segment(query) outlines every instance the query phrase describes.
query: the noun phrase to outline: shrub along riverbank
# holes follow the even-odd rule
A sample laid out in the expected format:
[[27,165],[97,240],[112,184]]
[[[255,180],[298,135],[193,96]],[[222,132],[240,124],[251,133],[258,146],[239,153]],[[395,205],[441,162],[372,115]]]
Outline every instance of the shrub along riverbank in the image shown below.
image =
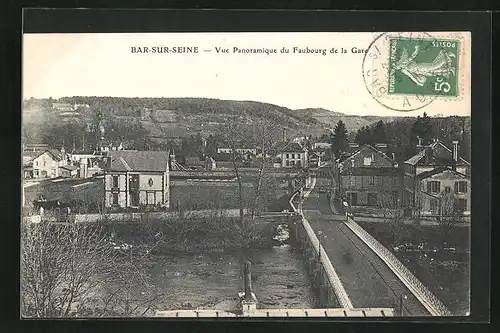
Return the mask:
[[118,244],[125,243],[137,249],[151,254],[194,253],[221,252],[249,248],[265,248],[273,245],[273,229],[270,225],[258,224],[248,221],[247,226],[241,225],[238,218],[220,217],[196,217],[192,218],[170,219],[161,220],[151,219],[138,223],[119,223],[105,222],[104,229],[110,236],[110,240]]

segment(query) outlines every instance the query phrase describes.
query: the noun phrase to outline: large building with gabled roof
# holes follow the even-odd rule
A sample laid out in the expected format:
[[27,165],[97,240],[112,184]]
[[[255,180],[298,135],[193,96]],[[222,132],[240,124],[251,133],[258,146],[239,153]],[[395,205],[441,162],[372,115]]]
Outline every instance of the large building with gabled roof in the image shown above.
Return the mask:
[[109,152],[110,163],[105,170],[104,183],[105,181],[105,207],[112,208],[123,208],[127,207],[138,208],[143,206],[168,208],[170,200],[169,181],[169,152],[165,151],[131,151],[123,150]]
[[424,147],[419,143],[417,146],[417,153],[405,161],[403,166],[404,176],[404,202],[407,207],[415,207],[417,203],[417,191],[415,189],[418,184],[418,176],[423,173],[428,172],[445,167],[457,172],[470,179],[471,163],[459,155],[459,141],[453,141],[452,150],[439,140],[437,139],[430,144]]
[[365,144],[356,151],[349,155],[345,155],[337,160],[336,174],[338,190],[345,198],[351,206],[370,206],[377,207],[384,206],[391,208],[397,206],[397,200],[400,196],[401,173],[395,160],[389,157],[381,150],[369,144]]
[[282,167],[286,167],[286,168],[290,167],[299,166],[304,168],[308,166],[308,150],[304,146],[297,142],[292,141],[288,143],[283,147],[281,151],[281,155]]
[[33,177],[36,178],[55,178],[60,176],[60,167],[68,165],[68,160],[69,158],[63,147],[61,150],[55,149],[48,149],[40,153],[32,159]]

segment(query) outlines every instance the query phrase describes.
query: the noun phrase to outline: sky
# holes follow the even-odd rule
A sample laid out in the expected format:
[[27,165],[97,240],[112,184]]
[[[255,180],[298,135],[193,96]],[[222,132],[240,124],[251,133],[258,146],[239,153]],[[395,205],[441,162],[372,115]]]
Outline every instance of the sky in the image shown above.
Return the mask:
[[[364,83],[362,65],[364,53],[352,53],[353,48],[365,51],[377,34],[373,33],[169,33],[137,34],[24,34],[23,39],[23,98],[57,98],[71,96],[158,97],[201,97],[234,100],[251,100],[269,103],[294,109],[307,108],[322,108],[347,114],[391,116],[416,116],[426,112],[430,115],[470,115],[470,93],[459,101],[437,101],[418,111],[402,112],[390,110],[377,103],[368,91]],[[196,54],[159,54],[131,53],[132,47],[197,46],[201,52]],[[277,49],[277,54],[257,54],[233,53],[233,47]],[[294,48],[326,49],[327,55],[293,53]],[[216,53],[215,47],[228,48],[231,52],[227,54]],[[331,48],[345,49],[348,53],[330,53]],[[291,50],[288,54],[279,53],[283,46]]]

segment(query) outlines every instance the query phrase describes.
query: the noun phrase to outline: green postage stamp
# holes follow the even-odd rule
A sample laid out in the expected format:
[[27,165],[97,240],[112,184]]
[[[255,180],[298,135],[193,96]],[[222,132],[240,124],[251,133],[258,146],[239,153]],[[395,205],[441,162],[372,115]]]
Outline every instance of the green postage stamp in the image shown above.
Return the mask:
[[458,80],[459,70],[458,61],[460,46],[460,40],[426,38],[428,39],[395,38],[391,38],[389,42],[389,73],[388,94],[407,94],[424,95],[447,96],[458,96]]
[[371,43],[367,48],[362,64],[362,73],[364,82],[368,92],[380,105],[391,110],[407,112],[425,108],[425,110],[436,109],[443,107],[453,107],[466,108],[470,101],[470,32],[387,32],[376,35]]

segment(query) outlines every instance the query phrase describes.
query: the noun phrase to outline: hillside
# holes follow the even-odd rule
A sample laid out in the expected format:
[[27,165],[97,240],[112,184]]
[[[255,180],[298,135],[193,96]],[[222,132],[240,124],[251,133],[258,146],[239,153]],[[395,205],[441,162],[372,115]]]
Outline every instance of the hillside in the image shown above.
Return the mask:
[[393,120],[388,117],[368,116],[347,115],[342,113],[336,112],[321,108],[309,108],[303,109],[294,110],[294,113],[300,117],[305,119],[316,120],[324,126],[328,128],[333,128],[338,121],[341,120],[345,123],[347,128],[350,132],[355,131],[364,126],[367,126],[376,122],[382,119],[385,123]]
[[124,98],[102,97],[68,97],[57,100],[31,100],[25,101],[23,109],[24,119],[24,126],[33,131],[46,123],[48,119],[66,122],[71,120],[64,117],[65,112],[52,109],[52,103],[85,104],[91,105],[89,110],[80,110],[83,116],[79,119],[72,118],[71,121],[82,124],[90,122],[97,112],[101,113],[105,119],[110,119],[121,122],[140,122],[143,128],[150,132],[150,136],[154,138],[166,138],[195,135],[199,133],[205,137],[218,131],[222,123],[231,118],[243,123],[259,125],[262,121],[275,123],[279,127],[287,128],[289,135],[308,135],[321,136],[329,126],[313,118],[308,117],[287,108],[271,104],[249,101],[236,101],[200,98]]
[[[221,125],[229,119],[257,127],[263,122],[272,122],[281,133],[281,128],[286,128],[288,137],[312,135],[318,137],[328,132],[340,119],[345,123],[351,139],[359,128],[370,125],[382,120],[387,124],[392,134],[403,138],[398,141],[405,142],[415,118],[409,117],[388,117],[348,115],[324,109],[314,108],[295,110],[276,105],[251,101],[237,101],[202,98],[130,98],[108,97],[66,97],[58,100],[50,99],[26,99],[23,104],[23,140],[30,142],[43,142],[56,146],[63,144],[78,147],[90,146],[94,143],[99,126],[98,115],[102,117],[102,125],[106,133],[105,138],[112,142],[131,142],[133,146],[142,147],[151,140],[158,144],[166,144],[173,140],[180,143],[181,139],[199,135],[205,139],[211,134],[221,134]],[[447,129],[453,129],[452,133],[458,133],[461,129],[458,121],[448,118],[433,118],[433,122],[441,132]],[[70,112],[52,107],[55,102],[61,103],[90,105],[89,107],[77,108]],[[439,138],[451,138],[452,134],[440,133]],[[466,124],[466,131],[469,132],[470,117]]]

